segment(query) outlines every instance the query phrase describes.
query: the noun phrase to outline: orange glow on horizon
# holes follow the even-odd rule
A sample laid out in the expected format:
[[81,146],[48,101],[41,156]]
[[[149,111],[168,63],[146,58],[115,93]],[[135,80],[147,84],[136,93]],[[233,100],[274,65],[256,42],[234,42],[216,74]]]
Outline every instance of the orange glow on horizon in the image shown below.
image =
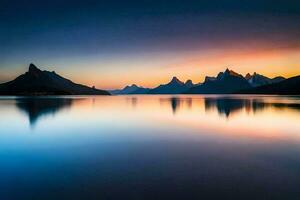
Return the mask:
[[[149,52],[144,54],[122,55],[116,55],[102,59],[96,56],[86,57],[73,57],[47,61],[46,63],[36,63],[42,70],[55,71],[59,74],[75,82],[103,89],[119,89],[123,88],[127,85],[136,84],[140,86],[152,88],[156,87],[160,84],[165,84],[169,82],[174,75],[184,82],[190,78],[194,83],[204,82],[205,76],[217,76],[218,73],[229,68],[243,75],[256,72],[269,77],[283,76],[287,78],[294,76],[300,75],[300,45],[296,44],[287,47],[273,44],[268,44],[258,41],[245,42],[243,45],[233,44],[233,48],[228,44],[220,44],[218,48],[170,51],[171,52]],[[21,63],[16,66],[12,66],[17,70],[4,69],[0,77],[1,81],[8,81],[27,71],[27,66]],[[19,69],[18,66],[24,66]]]
[[[269,77],[283,76],[287,78],[298,75],[300,75],[300,46],[293,48],[285,48],[273,49],[265,48],[245,50],[236,49],[234,50],[211,50],[204,53],[196,51],[183,54],[173,54],[165,58],[162,56],[152,58],[150,57],[143,58],[138,64],[134,64],[134,60],[124,61],[124,66],[131,66],[112,70],[104,70],[97,72],[84,72],[71,75],[81,83],[89,85],[94,85],[99,88],[109,89],[122,88],[127,85],[136,84],[145,87],[155,87],[161,84],[168,83],[173,76],[177,76],[182,82],[191,79],[195,83],[203,82],[205,76],[216,76],[220,71],[224,71],[227,67],[243,75],[250,73],[256,72]],[[113,63],[110,68],[114,68]],[[154,60],[151,66],[151,60]]]

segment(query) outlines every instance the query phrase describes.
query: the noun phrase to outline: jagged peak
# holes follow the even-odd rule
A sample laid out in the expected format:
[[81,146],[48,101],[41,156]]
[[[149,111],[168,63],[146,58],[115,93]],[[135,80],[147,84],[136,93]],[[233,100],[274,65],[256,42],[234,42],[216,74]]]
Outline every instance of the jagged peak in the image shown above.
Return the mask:
[[41,72],[41,70],[32,63],[30,63],[28,71],[30,73],[34,73]]
[[221,80],[225,78],[225,77],[232,76],[239,77],[243,77],[242,75],[234,71],[229,69],[230,68],[225,68],[227,69],[223,72],[219,72],[219,74],[217,76],[217,80]]
[[179,80],[176,76],[174,76],[171,81],[170,83],[172,83],[185,84],[183,82]]
[[128,85],[123,88],[123,90],[129,89],[132,88],[137,88],[139,87],[135,84],[131,84],[133,85]]
[[224,73],[224,74],[234,76],[240,76],[241,78],[242,75],[234,71],[227,68]]
[[249,73],[247,73],[245,77],[246,80],[248,80],[252,78],[251,74]]
[[179,81],[179,79],[175,76],[173,76],[172,79],[172,81],[175,80]]
[[137,87],[135,88],[139,87],[135,84],[133,84],[129,87]]

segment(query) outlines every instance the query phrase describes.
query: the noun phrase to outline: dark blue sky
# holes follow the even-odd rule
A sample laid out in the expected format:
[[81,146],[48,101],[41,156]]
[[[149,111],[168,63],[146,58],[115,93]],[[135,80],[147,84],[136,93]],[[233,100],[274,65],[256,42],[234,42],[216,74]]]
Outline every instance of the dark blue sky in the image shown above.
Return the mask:
[[[172,55],[183,56],[181,62],[192,53],[199,52],[203,55],[217,49],[226,50],[229,46],[233,49],[262,48],[267,49],[290,48],[298,50],[300,42],[300,5],[299,1],[254,0],[250,1],[226,0],[195,1],[191,0],[180,1],[176,0],[168,1],[164,0],[116,1],[37,1],[30,0],[26,1],[1,1],[0,14],[0,71],[0,83],[25,70],[29,62],[34,62],[40,65],[65,73],[69,72],[71,78],[78,79],[77,73],[84,69],[98,73],[100,80],[103,73],[112,76],[122,72],[132,73],[141,70],[150,71],[155,69],[166,75],[163,68]],[[153,61],[153,65],[143,64]],[[92,81],[98,84],[98,80]]]

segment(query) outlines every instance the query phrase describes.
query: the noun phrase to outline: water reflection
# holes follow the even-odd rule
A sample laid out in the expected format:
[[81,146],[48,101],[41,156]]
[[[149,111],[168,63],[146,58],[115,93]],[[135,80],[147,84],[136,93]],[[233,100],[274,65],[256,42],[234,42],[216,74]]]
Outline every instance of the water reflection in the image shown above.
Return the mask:
[[240,99],[222,98],[205,98],[205,110],[209,112],[212,110],[217,109],[217,110],[220,115],[224,115],[227,117],[229,117],[231,113],[237,112],[244,108],[248,109],[246,110],[251,110],[250,101],[246,99]]
[[37,122],[40,117],[47,115],[53,115],[62,109],[71,107],[72,103],[74,99],[68,98],[21,98],[16,100],[16,104],[17,108],[26,113],[28,116],[30,124],[33,127]]
[[253,100],[252,103],[252,108],[254,112],[257,111],[262,110],[268,108],[285,109],[289,109],[297,111],[300,111],[300,104],[298,103],[282,103],[274,102],[272,103],[264,102],[257,100]]
[[180,105],[180,101],[179,98],[175,97],[169,99],[172,109],[174,115],[175,114],[177,110],[179,105]]
[[193,104],[193,102],[192,98],[186,98],[187,105],[189,109],[191,109]]
[[180,105],[183,100],[184,99],[176,97],[173,97],[169,98],[161,98],[159,99],[161,107],[162,106],[166,104],[169,104],[171,107],[173,115],[175,115],[177,111],[178,110]]
[[133,97],[125,99],[131,104],[131,106],[133,109],[136,108],[136,107],[138,103],[138,99],[136,97]]
[[[140,105],[141,110],[148,108],[154,112],[155,108],[159,110],[167,107],[171,108],[172,114],[175,115],[182,111],[193,112],[196,110],[208,114],[217,112],[219,116],[229,118],[230,116],[244,112],[248,114],[256,114],[270,108],[277,109],[287,109],[296,111],[300,111],[300,103],[299,99],[295,97],[290,101],[279,101],[280,99],[273,98],[251,97],[215,96],[198,96],[194,97],[186,96],[160,96],[162,97],[151,99],[155,101],[142,101],[148,97],[135,96],[125,98],[126,107],[137,109],[138,101]],[[48,98],[18,98],[15,102],[17,108],[27,114],[31,126],[35,125],[40,117],[47,115],[54,114],[65,108],[70,108],[75,101],[82,99],[83,98]],[[113,109],[124,109],[121,102],[125,99],[112,99],[109,102],[105,101],[101,102],[100,106],[116,104],[112,101],[118,101],[118,107],[114,107]],[[94,108],[97,108],[96,103],[100,99],[93,97],[91,103]],[[156,107],[157,103],[159,102],[160,108]],[[87,105],[88,103],[83,104]],[[272,101],[268,100],[272,99]]]
[[276,102],[266,102],[265,103],[263,99],[240,98],[220,97],[215,98],[207,97],[208,98],[204,98],[205,110],[207,112],[214,112],[216,109],[219,114],[219,115],[228,117],[233,114],[236,113],[240,112],[244,110],[248,113],[252,113],[256,114],[257,112],[262,111],[265,109],[271,108],[282,109],[291,109],[300,111],[300,104],[298,103]]
[[[0,199],[19,200],[41,199],[46,200],[58,199],[62,196],[66,199],[175,199],[297,199],[299,195],[300,173],[300,123],[300,98],[283,96],[206,96],[196,95],[176,96],[162,95],[160,96],[108,96],[45,98],[0,98]],[[32,125],[40,123],[35,129],[28,127],[27,116]],[[55,114],[55,116],[44,120],[39,118]]]
[[169,104],[171,107],[173,115],[175,115],[179,109],[183,107],[183,105],[184,105],[188,106],[185,108],[190,109],[192,109],[193,101],[193,99],[189,97],[186,97],[174,96],[172,97],[168,97],[160,98],[159,101],[161,106],[163,106],[167,104]]

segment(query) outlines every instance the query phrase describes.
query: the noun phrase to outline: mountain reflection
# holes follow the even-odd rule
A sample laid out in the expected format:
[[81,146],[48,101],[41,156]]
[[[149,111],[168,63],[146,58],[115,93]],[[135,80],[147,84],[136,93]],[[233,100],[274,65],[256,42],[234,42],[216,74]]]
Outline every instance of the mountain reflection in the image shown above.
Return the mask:
[[126,98],[126,101],[130,103],[132,108],[136,108],[136,107],[138,103],[138,99],[136,97],[132,97],[130,98]]
[[173,113],[175,114],[180,103],[180,102],[179,98],[175,97],[169,99],[172,109]]
[[160,98],[160,104],[162,104],[166,103],[170,105],[172,109],[173,114],[175,115],[179,109],[183,104],[186,104],[188,109],[192,109],[193,101],[193,99],[192,98],[172,97],[170,98]]
[[246,108],[246,110],[251,110],[251,104],[250,100],[246,99],[240,99],[222,98],[216,98],[218,99],[212,98],[205,98],[205,110],[208,111],[212,110],[216,108],[219,114],[224,115],[227,117],[229,117],[231,113],[237,112],[244,108]]
[[160,98],[160,104],[164,104],[165,103],[170,104],[170,105],[172,109],[173,114],[175,115],[180,105],[181,101],[183,101],[183,99],[181,98],[176,97],[173,97],[169,98]]
[[71,107],[72,103],[74,99],[66,98],[22,98],[16,100],[16,105],[20,110],[25,112],[28,116],[29,120],[31,126],[34,126],[40,117],[51,114],[53,115],[62,109]]
[[225,115],[227,118],[234,113],[240,112],[244,110],[248,113],[252,112],[254,114],[265,109],[271,108],[282,109],[291,109],[300,111],[300,104],[296,103],[264,102],[263,100],[259,99],[254,99],[232,98],[215,98],[207,97],[209,98],[204,98],[205,110],[207,112],[211,112],[216,109],[220,116],[221,115]]
[[[92,97],[92,99],[74,104],[74,101],[81,100],[83,98],[76,98],[72,97],[68,98],[56,98],[58,97],[50,98],[46,97],[30,98],[18,98],[15,102],[17,108],[28,115],[29,121],[31,126],[34,126],[41,117],[47,115],[53,115],[65,108],[85,107],[88,109],[91,105],[93,109],[101,108],[105,110],[109,108],[108,112],[116,110],[124,110],[124,108],[128,108],[133,109],[138,112],[150,109],[154,112],[157,110],[160,114],[164,112],[164,108],[168,108],[175,115],[187,114],[188,113],[205,112],[206,114],[213,113],[217,113],[219,116],[228,118],[235,114],[239,114],[243,113],[250,114],[256,114],[267,109],[274,109],[279,110],[286,109],[296,111],[300,111],[300,103],[299,98],[289,98],[281,99],[277,97],[271,97],[267,98],[256,96],[249,97],[245,96],[202,96],[161,96],[157,99],[141,96],[127,97],[124,99],[114,98],[110,101],[106,101],[106,99]],[[121,104],[125,99],[125,105]],[[157,103],[159,103],[160,107],[156,107]]]

